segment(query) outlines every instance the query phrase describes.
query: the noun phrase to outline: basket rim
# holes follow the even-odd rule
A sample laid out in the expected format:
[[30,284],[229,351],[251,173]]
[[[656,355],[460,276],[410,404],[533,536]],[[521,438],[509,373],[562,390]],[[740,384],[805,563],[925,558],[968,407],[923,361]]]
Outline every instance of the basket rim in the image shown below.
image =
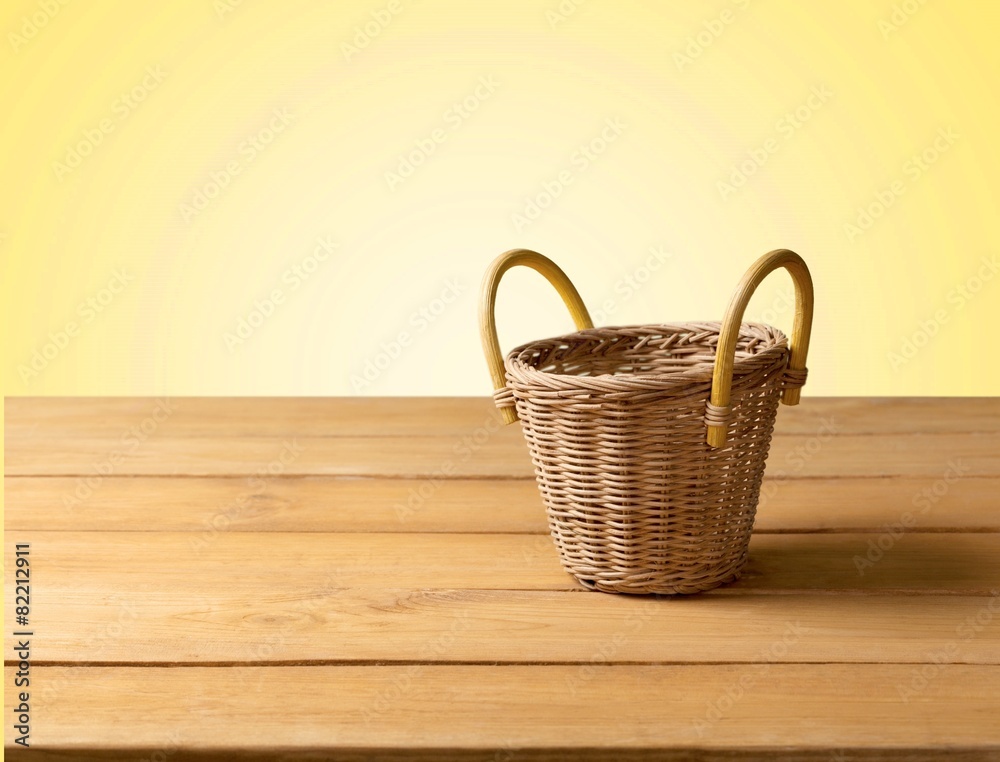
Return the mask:
[[[512,348],[505,357],[504,365],[509,384],[511,379],[525,383],[534,383],[550,388],[557,387],[564,390],[591,391],[662,390],[705,383],[711,386],[715,362],[706,362],[686,368],[655,373],[632,373],[581,375],[543,371],[520,360],[519,355],[541,344],[620,331],[640,331],[648,329],[650,333],[665,334],[697,331],[719,335],[722,323],[716,320],[654,323],[595,327],[533,340]],[[787,335],[779,329],[768,324],[744,320],[740,325],[738,339],[759,339],[767,343],[764,348],[748,356],[738,351],[733,366],[733,378],[747,375],[779,363],[786,364],[789,352]]]

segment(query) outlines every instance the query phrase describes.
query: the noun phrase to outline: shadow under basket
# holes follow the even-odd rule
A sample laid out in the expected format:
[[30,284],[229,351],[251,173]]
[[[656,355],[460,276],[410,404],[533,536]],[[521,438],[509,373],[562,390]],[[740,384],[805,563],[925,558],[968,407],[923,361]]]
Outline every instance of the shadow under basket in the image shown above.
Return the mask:
[[[698,593],[737,579],[745,564],[779,400],[794,405],[806,377],[804,358],[811,321],[812,289],[805,264],[794,253],[779,249],[758,261],[738,288],[724,321],[594,328],[579,296],[562,271],[538,253],[515,250],[498,259],[484,283],[483,335],[494,376],[503,379],[493,396],[508,422],[520,418],[561,565],[585,587],[605,592],[644,594]],[[527,264],[547,276],[566,301],[581,331],[531,342],[512,350],[501,363],[492,317],[497,281],[512,264]],[[741,322],[746,303],[760,279],[778,266],[787,266],[795,278],[799,308],[792,347],[782,332],[768,325]]]

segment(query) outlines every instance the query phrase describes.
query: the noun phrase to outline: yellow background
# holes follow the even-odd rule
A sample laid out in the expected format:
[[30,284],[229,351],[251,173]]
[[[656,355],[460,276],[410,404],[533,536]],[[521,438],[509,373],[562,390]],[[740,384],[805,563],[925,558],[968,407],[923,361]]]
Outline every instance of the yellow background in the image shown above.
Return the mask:
[[[561,263],[595,313],[610,298],[618,324],[721,317],[728,295],[748,263],[767,250],[784,246],[801,252],[812,268],[818,301],[806,393],[864,395],[994,394],[998,391],[995,329],[1000,323],[1000,277],[975,281],[984,261],[1000,253],[997,212],[1000,4],[979,2],[728,0],[713,2],[454,2],[447,0],[340,2],[190,0],[169,2],[4,2],[0,46],[0,200],[5,394],[487,394],[489,383],[475,328],[479,280],[489,260],[508,247],[533,247]],[[499,294],[503,346],[571,329],[560,303],[535,274],[515,272]],[[790,327],[787,275],[773,276],[747,314]],[[572,179],[537,220],[517,231],[512,217],[565,171]],[[285,299],[242,344],[229,348],[225,337],[277,288]],[[851,236],[844,227],[894,183],[904,190],[863,235]],[[338,243],[335,252],[293,291],[284,273],[307,260],[323,235]],[[234,160],[240,170],[202,211],[186,221],[183,208]],[[388,178],[417,144],[435,134],[444,138],[407,179],[391,188]],[[651,247],[662,247],[667,261],[632,295],[614,285],[640,271]],[[774,148],[735,194],[719,187],[757,149]],[[609,118],[624,127],[584,169],[576,151],[599,136]],[[249,160],[245,141],[264,131],[277,109],[289,124]],[[132,280],[96,314],[81,306],[100,297],[117,269]],[[112,127],[68,173],[58,166],[104,122]],[[403,330],[411,339],[393,360],[378,357]],[[81,324],[64,347],[50,347],[71,320]],[[915,177],[910,158],[927,150],[933,158]],[[809,118],[791,130],[784,115],[802,107]],[[941,129],[956,136],[937,157],[933,145]],[[422,308],[444,308],[429,324],[412,317]],[[26,374],[35,352],[52,354],[35,374]],[[807,106],[813,87],[831,93],[817,108]],[[900,363],[891,360],[910,340],[921,345]],[[457,295],[450,304],[434,302],[450,284]],[[366,362],[386,365],[360,384]],[[476,107],[456,121],[455,103]],[[134,108],[119,99],[136,88]]]

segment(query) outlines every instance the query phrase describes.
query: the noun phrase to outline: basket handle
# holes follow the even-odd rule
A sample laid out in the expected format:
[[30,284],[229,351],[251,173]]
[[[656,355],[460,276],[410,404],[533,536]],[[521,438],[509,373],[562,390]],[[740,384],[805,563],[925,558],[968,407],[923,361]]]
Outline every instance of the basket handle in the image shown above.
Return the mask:
[[778,249],[770,252],[758,259],[745,274],[735,290],[725,314],[718,342],[714,369],[710,402],[706,404],[707,442],[713,448],[723,447],[727,439],[727,427],[731,414],[730,399],[737,338],[746,307],[755,290],[767,275],[779,267],[787,269],[792,277],[795,288],[795,314],[787,373],[790,377],[782,394],[782,402],[787,405],[797,405],[800,400],[800,389],[805,380],[807,355],[812,324],[814,300],[812,279],[804,261],[798,254],[786,249]]
[[494,396],[505,424],[509,424],[518,420],[516,410],[510,403],[501,405],[500,399],[507,391],[503,357],[500,349],[495,320],[495,306],[497,290],[502,276],[512,267],[520,265],[530,267],[544,276],[558,292],[569,311],[578,330],[592,328],[593,324],[590,315],[577,290],[563,271],[552,261],[539,253],[525,249],[512,249],[502,254],[494,260],[485,275],[482,285],[479,320],[481,340],[495,391]]

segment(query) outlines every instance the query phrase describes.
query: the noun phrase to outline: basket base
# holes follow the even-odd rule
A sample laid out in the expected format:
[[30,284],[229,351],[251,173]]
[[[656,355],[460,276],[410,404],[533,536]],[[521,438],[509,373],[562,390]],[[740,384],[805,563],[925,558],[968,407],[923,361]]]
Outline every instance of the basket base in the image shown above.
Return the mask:
[[747,556],[743,555],[739,562],[728,569],[717,574],[708,575],[701,581],[670,582],[662,579],[662,574],[651,574],[645,579],[640,575],[635,575],[626,580],[605,579],[584,577],[570,571],[571,575],[581,584],[588,589],[604,593],[642,595],[687,595],[701,593],[734,582],[741,577],[747,563]]

